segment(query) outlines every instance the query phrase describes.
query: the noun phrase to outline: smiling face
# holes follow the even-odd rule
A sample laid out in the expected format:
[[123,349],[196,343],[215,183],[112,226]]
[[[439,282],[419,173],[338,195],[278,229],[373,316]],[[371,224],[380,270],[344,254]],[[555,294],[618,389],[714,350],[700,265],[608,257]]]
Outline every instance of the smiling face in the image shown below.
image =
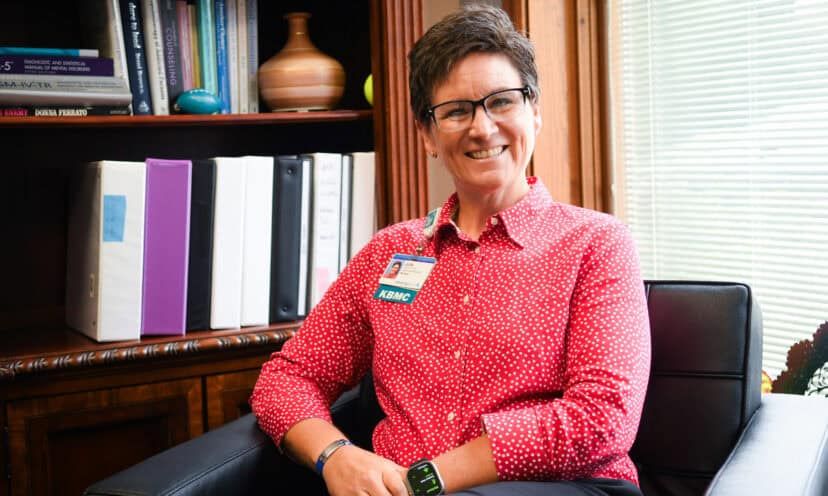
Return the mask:
[[[495,122],[491,120],[481,106],[477,107],[471,126],[467,130],[452,132],[441,131],[432,121],[427,127],[418,123],[418,129],[428,153],[440,157],[451,175],[461,200],[473,196],[497,196],[505,206],[515,203],[529,190],[524,178],[535,144],[535,138],[541,126],[539,107],[529,99],[521,112],[509,121]],[[431,101],[433,105],[453,100],[477,100],[499,90],[523,87],[520,76],[506,56],[494,53],[472,53],[459,61],[453,68],[446,80],[434,88]]]

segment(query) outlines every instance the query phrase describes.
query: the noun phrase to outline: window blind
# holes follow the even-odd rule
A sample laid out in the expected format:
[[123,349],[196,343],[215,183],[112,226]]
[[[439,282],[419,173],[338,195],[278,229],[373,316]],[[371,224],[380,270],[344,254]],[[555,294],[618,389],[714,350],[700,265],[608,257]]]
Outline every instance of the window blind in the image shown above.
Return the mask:
[[773,378],[783,369],[790,344],[810,336],[828,317],[828,28],[828,0],[607,0],[614,201],[616,211],[628,224],[638,244],[645,278],[725,280],[750,283],[763,311],[764,331],[763,367]]

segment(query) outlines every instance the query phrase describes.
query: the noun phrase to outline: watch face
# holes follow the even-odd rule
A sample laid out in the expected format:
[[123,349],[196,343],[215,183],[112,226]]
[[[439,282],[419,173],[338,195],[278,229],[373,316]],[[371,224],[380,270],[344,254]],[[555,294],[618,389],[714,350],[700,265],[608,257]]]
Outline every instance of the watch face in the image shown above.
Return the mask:
[[407,478],[412,491],[415,496],[429,496],[442,494],[442,484],[431,462],[427,461],[422,461],[416,463],[410,467],[407,473]]

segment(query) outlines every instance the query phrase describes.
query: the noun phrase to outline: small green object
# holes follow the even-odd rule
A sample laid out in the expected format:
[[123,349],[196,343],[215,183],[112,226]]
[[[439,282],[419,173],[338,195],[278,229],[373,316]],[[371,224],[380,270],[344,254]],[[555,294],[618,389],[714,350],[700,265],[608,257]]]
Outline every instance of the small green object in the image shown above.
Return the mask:
[[373,85],[372,76],[373,75],[369,74],[364,83],[363,88],[365,97],[369,104],[373,106]]
[[177,98],[173,108],[176,113],[201,114],[214,114],[219,112],[221,108],[221,102],[217,96],[207,90],[200,88],[186,90]]

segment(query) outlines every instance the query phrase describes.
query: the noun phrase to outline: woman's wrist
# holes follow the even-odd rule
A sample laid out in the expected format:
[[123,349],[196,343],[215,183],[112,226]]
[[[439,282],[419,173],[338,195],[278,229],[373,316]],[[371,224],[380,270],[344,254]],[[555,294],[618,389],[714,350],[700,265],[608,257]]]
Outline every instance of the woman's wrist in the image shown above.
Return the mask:
[[332,442],[325,447],[317,458],[315,464],[315,471],[321,476],[325,464],[328,460],[338,449],[352,444],[350,441],[344,438],[340,438]]

